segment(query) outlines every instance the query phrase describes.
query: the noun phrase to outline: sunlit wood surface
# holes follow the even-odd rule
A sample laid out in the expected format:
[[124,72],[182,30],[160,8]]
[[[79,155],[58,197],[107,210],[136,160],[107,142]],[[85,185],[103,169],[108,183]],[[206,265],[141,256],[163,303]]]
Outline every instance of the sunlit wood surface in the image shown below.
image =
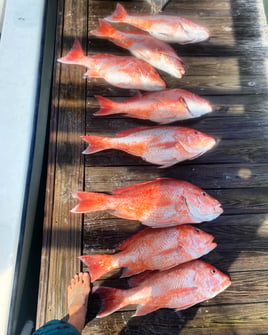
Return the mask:
[[[267,28],[261,0],[171,0],[164,10],[165,14],[184,16],[208,27],[211,33],[211,40],[197,45],[172,45],[186,64],[186,75],[180,80],[163,73],[162,77],[170,88],[185,88],[206,98],[214,105],[214,112],[199,119],[179,123],[205,132],[217,138],[218,144],[216,148],[196,160],[185,162],[166,169],[160,169],[128,154],[113,150],[98,153],[85,157],[81,153],[85,147],[79,136],[87,134],[111,135],[122,129],[153,124],[149,122],[120,116],[94,117],[93,113],[99,109],[94,94],[121,99],[135,94],[135,91],[115,88],[100,80],[85,81],[82,77],[85,69],[78,66],[56,64],[56,59],[67,52],[77,37],[88,54],[109,53],[128,56],[128,51],[115,46],[110,42],[90,35],[89,31],[98,26],[98,19],[109,15],[115,8],[116,0],[59,0],[55,52],[55,65],[52,91],[49,150],[43,245],[41,264],[37,327],[51,319],[64,317],[67,313],[66,288],[72,275],[83,268],[77,258],[80,254],[114,252],[118,244],[141,228],[140,223],[116,218],[106,212],[81,215],[71,214],[70,210],[76,203],[70,193],[79,190],[109,192],[115,188],[164,176],[187,180],[205,189],[223,204],[224,214],[215,221],[199,225],[203,229],[215,235],[218,247],[204,258],[232,276],[232,286],[212,300],[180,312],[163,309],[142,317],[131,318],[135,307],[131,306],[102,319],[95,319],[98,307],[97,299],[91,298],[87,326],[82,334],[115,335],[153,334],[162,335],[193,334],[249,335],[268,334],[268,95]],[[149,13],[150,9],[146,0],[120,1],[130,13]],[[114,272],[108,284],[119,286],[118,272]]]

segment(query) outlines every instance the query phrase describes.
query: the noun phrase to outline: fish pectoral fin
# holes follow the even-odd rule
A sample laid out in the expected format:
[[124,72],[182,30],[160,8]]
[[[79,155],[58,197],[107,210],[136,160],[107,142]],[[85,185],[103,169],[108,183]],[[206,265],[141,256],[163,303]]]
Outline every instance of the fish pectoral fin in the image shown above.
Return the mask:
[[199,289],[198,288],[197,286],[193,286],[191,287],[184,287],[180,289],[180,294],[187,294],[191,292],[193,292]]
[[167,149],[175,147],[177,143],[177,141],[171,141],[167,142],[159,144],[155,144],[156,147],[163,149]]
[[100,75],[91,69],[88,68],[86,72],[84,73],[83,78],[85,78],[89,77],[94,78],[92,77],[96,78],[100,77]]
[[134,315],[133,314],[133,318],[135,316],[139,316],[148,314],[159,309],[160,308],[162,307],[160,306],[144,305],[138,305],[138,306]]

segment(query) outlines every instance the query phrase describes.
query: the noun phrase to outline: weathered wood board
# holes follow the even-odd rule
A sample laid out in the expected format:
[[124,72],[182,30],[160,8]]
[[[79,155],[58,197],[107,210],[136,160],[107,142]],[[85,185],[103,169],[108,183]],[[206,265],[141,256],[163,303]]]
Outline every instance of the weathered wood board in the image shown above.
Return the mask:
[[[77,259],[80,254],[114,252],[119,243],[142,228],[140,223],[117,218],[106,212],[99,212],[83,215],[75,215],[68,212],[77,203],[71,196],[72,192],[80,190],[103,192],[110,192],[116,188],[164,176],[190,181],[206,190],[223,204],[224,214],[214,221],[200,225],[202,229],[214,235],[219,247],[203,258],[231,275],[232,283],[231,287],[218,296],[197,306],[179,312],[163,309],[142,317],[131,318],[135,306],[130,306],[103,319],[95,319],[100,302],[94,294],[90,299],[88,321],[83,334],[114,335],[154,334],[161,335],[185,334],[242,335],[268,334],[268,322],[268,110],[268,31],[261,0],[191,0],[170,0],[163,13],[184,16],[208,27],[211,33],[211,40],[195,45],[172,45],[186,64],[186,75],[180,80],[160,72],[168,87],[187,89],[208,99],[214,105],[214,112],[198,119],[174,124],[189,126],[205,132],[216,138],[218,143],[214,149],[196,160],[183,162],[167,169],[160,169],[126,153],[110,150],[87,156],[80,154],[86,146],[79,137],[86,134],[111,136],[120,130],[141,126],[151,126],[152,122],[127,118],[122,115],[99,117],[92,115],[99,109],[94,94],[102,95],[122,102],[126,97],[135,95],[136,91],[113,87],[102,80],[86,80],[82,78],[85,71],[82,67],[56,64],[56,59],[67,52],[72,45],[74,38],[79,38],[87,54],[106,53],[128,55],[127,51],[106,40],[91,35],[90,31],[98,26],[98,19],[110,15],[118,1],[110,0],[59,0],[56,50],[52,102],[44,231],[37,323],[37,327],[50,319],[64,317],[67,313],[66,288],[71,276],[82,268]],[[146,0],[122,0],[121,2],[131,14],[149,13],[150,9]],[[120,287],[126,283],[117,279],[121,271],[115,271],[96,282]]]

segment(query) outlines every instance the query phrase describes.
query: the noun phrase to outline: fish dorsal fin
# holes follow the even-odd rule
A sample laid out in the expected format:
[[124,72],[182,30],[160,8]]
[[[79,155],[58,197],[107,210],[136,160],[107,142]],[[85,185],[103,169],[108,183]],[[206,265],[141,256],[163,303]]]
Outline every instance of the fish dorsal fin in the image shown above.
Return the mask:
[[136,127],[138,128],[133,128],[121,131],[116,134],[117,137],[122,137],[130,135],[139,131],[146,130],[148,130],[152,128],[150,127]]
[[115,57],[117,57],[115,55],[111,54],[96,54],[89,57],[92,57],[90,58],[96,59],[106,57],[112,57],[110,58]]
[[149,231],[152,229],[150,228],[146,228],[138,232],[126,240],[124,241],[120,244],[119,245],[116,249],[121,251],[127,248],[129,244],[133,243],[134,241],[139,240],[142,236],[146,235],[147,231]]
[[[171,181],[174,179],[167,177],[158,177],[154,179],[158,181],[166,180],[167,182],[167,180]],[[174,180],[175,182],[175,179]]]
[[137,93],[135,95],[128,98],[127,98],[125,102],[129,102],[136,101],[138,99],[140,99],[145,95],[143,94],[138,90],[137,89]]
[[152,181],[149,181],[145,182],[137,184],[127,186],[113,190],[112,193],[114,195],[119,195],[129,191],[133,189],[136,189],[138,187],[143,186],[147,184],[152,183]]

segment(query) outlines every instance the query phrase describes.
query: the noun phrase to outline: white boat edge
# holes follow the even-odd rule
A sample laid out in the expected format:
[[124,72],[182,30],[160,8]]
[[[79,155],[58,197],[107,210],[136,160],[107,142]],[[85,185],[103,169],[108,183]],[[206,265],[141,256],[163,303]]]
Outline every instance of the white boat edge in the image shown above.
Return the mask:
[[[37,183],[41,171],[33,171],[36,131],[41,70],[40,64],[42,56],[45,7],[46,0],[7,0],[4,6],[3,22],[0,43],[0,105],[2,109],[0,127],[1,140],[0,145],[1,154],[0,177],[0,195],[1,199],[0,206],[1,213],[0,222],[0,243],[1,247],[0,270],[0,313],[1,317],[0,334],[10,334],[9,323],[12,318],[11,311],[12,299],[18,288],[18,278],[16,274],[16,270],[20,256],[22,239],[24,239],[26,216],[34,216],[35,213],[26,213],[30,206],[34,212],[35,207],[34,203],[29,204],[29,197],[37,198],[36,190],[30,190],[33,179]],[[42,157],[42,147],[39,155]]]

